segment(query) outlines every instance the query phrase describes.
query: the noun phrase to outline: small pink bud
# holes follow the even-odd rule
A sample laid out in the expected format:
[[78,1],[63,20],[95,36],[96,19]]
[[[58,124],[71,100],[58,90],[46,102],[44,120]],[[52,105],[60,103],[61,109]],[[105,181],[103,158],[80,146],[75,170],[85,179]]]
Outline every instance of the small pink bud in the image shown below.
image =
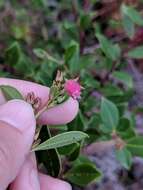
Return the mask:
[[72,99],[79,99],[81,94],[81,87],[77,80],[75,79],[69,79],[71,80],[67,80],[65,83],[64,88],[68,95],[72,97],[74,98]]

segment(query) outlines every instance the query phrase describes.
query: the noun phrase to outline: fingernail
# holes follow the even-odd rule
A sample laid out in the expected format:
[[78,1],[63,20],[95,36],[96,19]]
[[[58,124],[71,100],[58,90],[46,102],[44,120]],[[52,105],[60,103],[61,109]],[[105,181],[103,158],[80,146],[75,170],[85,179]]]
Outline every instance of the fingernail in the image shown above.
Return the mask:
[[20,131],[22,132],[22,131],[31,126],[35,126],[35,119],[32,107],[31,106],[31,105],[22,100],[13,100],[9,101],[5,104],[0,106],[0,120],[7,123],[13,127],[14,127]]

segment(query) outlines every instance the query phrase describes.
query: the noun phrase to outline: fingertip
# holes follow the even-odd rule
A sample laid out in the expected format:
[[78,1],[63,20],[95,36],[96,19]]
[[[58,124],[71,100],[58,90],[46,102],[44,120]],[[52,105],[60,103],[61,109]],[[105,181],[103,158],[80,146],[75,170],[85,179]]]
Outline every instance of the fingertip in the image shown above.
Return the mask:
[[49,109],[46,111],[39,117],[38,122],[38,123],[43,124],[55,125],[59,125],[66,124],[72,121],[76,116],[78,112],[79,106],[79,105],[78,101],[73,99],[74,98],[69,98],[67,101],[61,104]]
[[9,101],[5,104],[0,106],[0,165],[1,163],[0,172],[0,189],[4,186],[5,190],[9,183],[10,183],[14,180],[17,175],[19,170],[24,162],[24,161],[30,150],[33,141],[35,130],[35,128],[36,124],[32,107],[27,103],[21,100],[12,100],[10,101]]
[[33,154],[30,154],[26,160],[19,173],[17,177],[13,183],[11,184],[10,189],[11,190],[40,190],[39,176],[38,176],[36,160],[34,152]]
[[[41,104],[40,108],[41,107],[48,101],[49,95],[49,88],[45,86],[31,82],[27,81],[14,79],[6,78],[0,78],[0,85],[7,85],[11,86],[15,88],[22,94],[24,98],[26,98],[28,94],[29,93],[33,92],[35,96],[35,97],[39,97],[41,100]],[[6,102],[6,101],[1,91],[0,92],[0,104],[2,104]]]
[[70,184],[62,180],[54,178],[50,176],[39,173],[40,184],[41,190],[57,190],[58,187],[58,190],[72,190],[72,188]]
[[6,122],[4,123],[8,123],[10,126],[14,127],[19,130],[22,131],[29,127],[29,129],[33,129],[34,132],[36,124],[34,113],[31,105],[22,100],[12,100],[0,106],[0,120]]

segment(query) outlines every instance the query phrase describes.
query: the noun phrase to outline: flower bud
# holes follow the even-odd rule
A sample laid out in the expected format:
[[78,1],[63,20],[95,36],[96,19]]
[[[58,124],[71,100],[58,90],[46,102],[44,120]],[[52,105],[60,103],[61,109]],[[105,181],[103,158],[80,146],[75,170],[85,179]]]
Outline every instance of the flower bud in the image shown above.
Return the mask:
[[71,80],[67,80],[65,83],[64,88],[68,95],[72,97],[74,98],[72,99],[79,99],[81,94],[81,89],[82,89],[80,85],[76,79],[69,79]]

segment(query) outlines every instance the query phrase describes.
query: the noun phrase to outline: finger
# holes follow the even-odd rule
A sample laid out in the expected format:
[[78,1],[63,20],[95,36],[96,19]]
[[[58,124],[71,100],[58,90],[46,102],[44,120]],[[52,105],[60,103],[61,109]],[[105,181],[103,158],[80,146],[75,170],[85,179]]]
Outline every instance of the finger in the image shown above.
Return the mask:
[[21,100],[12,100],[1,106],[0,107],[0,189],[6,189],[7,186],[14,180],[17,175],[19,170],[24,162],[25,159],[27,155],[30,150],[33,140],[35,129],[35,120],[32,108],[30,105],[25,102]]
[[[61,104],[50,109],[49,109],[42,114],[38,121],[39,124],[46,124],[55,125],[64,124],[68,123],[74,119],[78,112],[78,109],[79,105],[77,101],[71,98],[68,99],[70,100],[68,100],[62,104]],[[49,94],[49,88],[41,85],[36,84],[32,82],[29,82],[20,80],[12,79],[0,78],[0,85],[10,85],[14,87],[22,93],[24,97],[26,97],[28,93],[32,91],[37,96],[35,97],[40,97],[42,101],[42,106],[45,105],[48,100]],[[0,94],[0,103],[6,102],[2,94]]]
[[78,112],[79,106],[77,101],[72,98],[69,98],[67,101],[61,104],[49,109],[42,114],[39,118],[38,123],[43,124],[56,125],[60,125],[68,123],[74,119]]
[[56,189],[61,190],[72,190],[72,188],[70,184],[66,182],[52,177],[39,173],[40,184],[41,190],[58,190]]
[[19,173],[17,177],[11,185],[10,188],[10,190],[40,190],[39,178],[37,170],[37,166],[34,152],[33,154],[31,153],[26,160]]
[[[18,90],[24,97],[25,99],[27,95],[27,94],[31,92],[34,92],[35,96],[35,97],[39,97],[40,98],[42,103],[41,107],[48,101],[49,95],[49,88],[35,83],[22,80],[12,79],[4,78],[0,78],[0,85],[8,85],[12,86]],[[2,94],[1,92],[0,95],[0,104],[5,103],[5,99],[3,95]]]

